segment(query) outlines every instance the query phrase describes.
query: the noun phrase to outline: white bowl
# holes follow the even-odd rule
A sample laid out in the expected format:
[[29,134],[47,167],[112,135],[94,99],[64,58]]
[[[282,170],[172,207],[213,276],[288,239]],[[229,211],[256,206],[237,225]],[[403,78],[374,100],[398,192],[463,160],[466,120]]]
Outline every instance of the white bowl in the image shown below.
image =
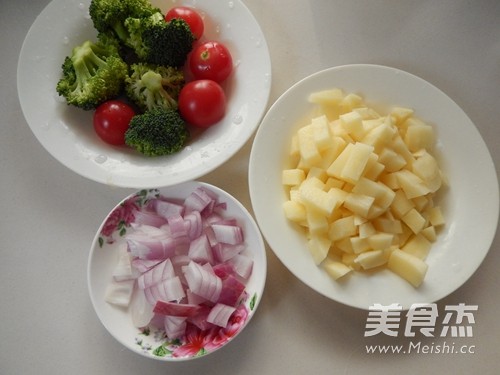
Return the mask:
[[[331,299],[353,307],[364,309],[375,303],[386,304],[398,303],[407,309],[414,303],[430,303],[440,299],[459,288],[477,269],[489,250],[497,228],[499,209],[499,196],[498,181],[491,157],[481,136],[467,115],[448,97],[438,89],[422,79],[400,70],[382,66],[361,64],[330,68],[312,75],[295,84],[274,103],[264,118],[256,135],[251,153],[249,171],[249,185],[252,204],[257,221],[266,240],[281,262],[297,277],[314,290]],[[342,282],[335,282],[321,269],[315,265],[306,247],[305,236],[284,217],[282,205],[285,199],[285,190],[281,184],[281,171],[285,167],[291,138],[299,126],[304,125],[314,106],[306,100],[311,92],[335,87],[359,94],[371,105],[381,109],[396,105],[413,108],[417,117],[434,125],[437,132],[441,166],[449,182],[449,188],[445,193],[441,202],[447,223],[434,244],[427,260],[429,267],[424,282],[419,288],[415,288],[388,270],[371,274],[356,272]]]
[[241,1],[221,2],[217,0],[182,0],[152,1],[164,11],[175,5],[192,5],[205,16],[205,39],[214,39],[224,42],[232,53],[235,71],[224,85],[228,101],[226,115],[219,123],[200,134],[194,134],[187,146],[180,152],[170,156],[151,158],[145,157],[125,147],[113,147],[106,144],[97,137],[92,127],[92,111],[84,111],[67,105],[57,94],[55,88],[61,74],[61,66],[65,56],[70,54],[72,48],[87,39],[96,39],[96,32],[88,15],[89,0],[53,0],[36,19],[26,37],[20,54],[18,66],[18,91],[21,107],[31,130],[42,145],[54,158],[73,171],[87,178],[102,183],[121,187],[142,188],[171,185],[196,179],[220,166],[238,151],[254,133],[266,109],[271,85],[271,63],[266,41],[258,24],[251,13]]
[[[142,190],[127,197],[118,204],[103,221],[96,234],[91,249],[88,262],[88,286],[91,300],[98,317],[104,326],[114,338],[130,350],[146,357],[164,361],[183,361],[204,356],[218,350],[231,342],[247,325],[254,315],[261,300],[265,285],[267,265],[264,242],[257,225],[250,214],[243,205],[230,195],[217,187],[201,182],[188,182],[179,185],[157,189]],[[155,328],[151,325],[147,330],[135,328],[128,308],[117,307],[105,301],[106,290],[112,279],[112,273],[117,263],[118,249],[125,242],[124,237],[120,234],[120,230],[131,230],[129,225],[118,228],[113,226],[118,216],[125,218],[129,212],[122,204],[131,200],[144,202],[144,197],[152,197],[158,194],[171,199],[182,200],[198,187],[202,187],[217,195],[219,202],[225,202],[227,206],[224,216],[235,218],[243,229],[246,251],[253,260],[253,268],[250,276],[246,283],[246,294],[247,298],[242,301],[237,311],[235,320],[229,333],[225,332],[213,340],[205,342],[206,346],[193,351],[177,356],[190,342],[186,337],[174,342],[164,338],[164,330]],[[109,234],[110,224],[114,229],[110,236]],[[204,337],[205,332],[199,332],[200,337]],[[144,203],[138,203],[142,209]]]

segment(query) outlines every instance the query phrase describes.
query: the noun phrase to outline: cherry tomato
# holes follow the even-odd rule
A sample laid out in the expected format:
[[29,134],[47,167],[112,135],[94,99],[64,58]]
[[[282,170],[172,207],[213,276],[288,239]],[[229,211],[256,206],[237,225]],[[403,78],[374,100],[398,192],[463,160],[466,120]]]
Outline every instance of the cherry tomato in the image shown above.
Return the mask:
[[178,101],[179,112],[186,122],[196,127],[205,128],[212,126],[224,117],[226,108],[226,96],[221,86],[213,80],[196,80],[188,83],[181,90]]
[[93,125],[96,132],[101,139],[105,142],[112,145],[123,145],[125,142],[124,136],[129,126],[130,121],[135,114],[135,112],[132,107],[125,103],[118,100],[110,100],[99,105],[96,110],[93,117]]
[[165,19],[167,22],[175,18],[179,19],[183,19],[189,26],[193,34],[197,40],[203,35],[204,29],[204,23],[202,17],[192,8],[184,6],[179,6],[170,9],[165,15]]
[[233,67],[233,61],[230,53],[226,46],[219,42],[215,41],[207,41],[195,47],[189,57],[189,67],[191,72],[196,79],[209,79],[220,83],[226,79],[231,74]]

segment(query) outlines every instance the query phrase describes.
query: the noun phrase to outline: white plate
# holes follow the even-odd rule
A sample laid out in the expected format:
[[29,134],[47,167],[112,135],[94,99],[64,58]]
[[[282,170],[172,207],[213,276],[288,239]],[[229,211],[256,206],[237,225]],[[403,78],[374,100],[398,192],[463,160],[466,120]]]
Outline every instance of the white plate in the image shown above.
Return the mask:
[[[406,309],[414,303],[434,302],[444,297],[462,285],[477,269],[489,250],[497,228],[499,209],[499,191],[496,173],[491,157],[483,140],[471,120],[453,101],[437,88],[422,79],[408,73],[388,67],[361,64],[336,67],[318,72],[295,84],[274,103],[264,118],[257,132],[250,157],[249,180],[252,205],[260,228],[269,245],[284,265],[297,277],[313,289],[327,297],[347,305],[367,310],[372,303],[388,304],[399,303]],[[449,181],[450,189],[446,191],[442,202],[447,223],[433,247],[427,260],[429,267],[424,283],[417,290],[388,270],[371,275],[355,273],[342,283],[332,281],[327,274],[315,265],[305,246],[305,238],[284,217],[282,205],[285,199],[285,192],[281,184],[281,171],[285,165],[291,137],[303,119],[309,115],[313,107],[306,99],[311,92],[335,87],[359,94],[371,105],[384,108],[395,105],[413,108],[417,116],[436,127],[438,139],[437,151],[440,155],[441,166]]]
[[68,168],[85,177],[98,182],[116,186],[136,188],[166,186],[198,178],[221,165],[238,151],[254,133],[266,109],[271,85],[271,65],[266,41],[259,26],[253,16],[242,2],[238,0],[223,2],[216,0],[158,0],[152,1],[165,10],[174,5],[192,5],[205,16],[205,37],[225,42],[233,56],[235,70],[225,87],[228,98],[228,112],[222,121],[200,135],[196,135],[184,150],[174,155],[155,158],[147,158],[127,149],[112,147],[104,143],[95,135],[92,125],[92,112],[69,107],[60,98],[54,89],[61,75],[61,66],[65,56],[70,54],[72,48],[87,39],[95,39],[96,33],[88,16],[88,0],[53,0],[38,16],[27,35],[21,51],[18,66],[18,90],[21,106],[28,124],[36,137],[49,153]]
[[101,322],[113,337],[127,348],[146,357],[166,361],[182,361],[200,356],[200,353],[194,352],[190,356],[174,357],[163,349],[165,344],[169,350],[187,343],[182,340],[172,345],[166,344],[167,340],[162,337],[163,331],[157,331],[151,330],[148,335],[133,326],[131,318],[127,310],[111,305],[105,301],[105,295],[106,289],[112,279],[112,273],[117,263],[118,255],[118,249],[125,241],[119,233],[122,227],[113,231],[112,236],[114,242],[109,244],[107,232],[103,232],[103,228],[109,228],[123,218],[130,217],[126,208],[131,206],[121,204],[131,198],[135,200],[138,193],[142,200],[145,195],[141,194],[147,191],[148,196],[153,196],[157,193],[171,199],[178,199],[182,200],[198,187],[204,187],[217,195],[219,202],[227,202],[226,217],[236,218],[243,229],[246,247],[254,261],[251,275],[246,284],[248,299],[244,302],[246,314],[240,315],[242,319],[238,322],[236,333],[227,340],[219,341],[216,346],[206,350],[203,355],[212,353],[232,341],[244,328],[251,320],[261,300],[265,285],[267,265],[264,242],[257,225],[250,214],[243,205],[230,195],[217,187],[201,182],[191,181],[174,186],[157,189],[150,189],[135,193],[122,200],[103,221],[95,236],[89,256],[87,274],[90,297],[95,310]]

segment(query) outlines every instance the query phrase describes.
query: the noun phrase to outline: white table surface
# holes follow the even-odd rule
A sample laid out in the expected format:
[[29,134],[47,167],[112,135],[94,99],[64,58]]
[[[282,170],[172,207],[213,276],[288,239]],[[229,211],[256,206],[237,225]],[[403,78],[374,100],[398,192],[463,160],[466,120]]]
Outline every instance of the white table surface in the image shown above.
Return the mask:
[[[496,236],[490,251],[480,268],[466,284],[437,304],[441,312],[447,304],[478,305],[473,337],[456,339],[456,346],[474,347],[474,354],[366,354],[365,344],[408,344],[411,339],[383,337],[369,340],[364,336],[367,313],[332,302],[310,290],[293,276],[268,249],[268,272],[265,293],[259,309],[247,329],[229,346],[205,358],[187,363],[163,363],[143,358],[123,347],[103,328],[92,308],[87,289],[86,270],[89,247],[98,226],[110,209],[130,191],[99,184],[76,175],[53,159],[36,140],[23,117],[17,95],[16,70],[21,45],[31,24],[49,0],[0,0],[1,49],[0,88],[0,373],[5,375],[44,374],[232,374],[355,374],[438,373],[447,374],[498,374],[500,335],[499,312],[500,236]],[[500,167],[500,4],[499,0],[371,1],[311,0],[246,0],[246,4],[261,25],[270,48],[273,79],[269,106],[292,84],[309,74],[328,67],[353,63],[370,63],[387,65],[413,73],[437,86],[459,104],[476,125],[488,146],[498,172]],[[238,198],[251,209],[246,174],[251,141],[225,165],[200,179],[219,186]],[[430,345],[444,345],[443,338],[424,341]]]

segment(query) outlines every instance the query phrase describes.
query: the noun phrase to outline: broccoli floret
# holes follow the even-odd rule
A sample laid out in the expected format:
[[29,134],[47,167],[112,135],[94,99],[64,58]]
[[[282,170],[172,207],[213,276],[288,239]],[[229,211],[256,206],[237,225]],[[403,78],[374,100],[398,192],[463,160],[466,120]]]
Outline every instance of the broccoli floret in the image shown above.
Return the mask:
[[143,111],[150,110],[157,107],[177,109],[177,102],[180,91],[185,82],[183,71],[177,68],[141,63],[131,65],[130,70],[130,75],[126,78],[125,89],[126,95]]
[[148,156],[159,156],[172,154],[181,150],[190,136],[186,124],[177,111],[172,109],[156,108],[141,114],[135,115],[130,122],[129,127],[125,134],[125,143],[135,149],[142,154]]
[[178,19],[173,19],[169,22],[165,21],[163,14],[159,12],[145,18],[130,17],[125,21],[125,25],[129,34],[128,46],[132,48],[140,59],[146,62],[158,65],[180,67],[186,62],[187,56],[191,50],[195,38],[188,25],[184,20]]
[[123,88],[128,71],[128,66],[118,54],[117,46],[112,39],[103,34],[97,42],[87,40],[82,44],[73,48],[71,56],[67,56],[62,65],[62,76],[57,84],[56,89],[59,95],[64,97],[68,104],[87,110],[93,109],[103,102],[119,95]]
[[96,30],[99,32],[111,32],[120,40],[124,43],[127,43],[129,36],[128,32],[124,25],[125,21],[128,17],[143,18],[158,12],[159,8],[153,7],[149,0],[92,0],[89,7],[89,14]]

